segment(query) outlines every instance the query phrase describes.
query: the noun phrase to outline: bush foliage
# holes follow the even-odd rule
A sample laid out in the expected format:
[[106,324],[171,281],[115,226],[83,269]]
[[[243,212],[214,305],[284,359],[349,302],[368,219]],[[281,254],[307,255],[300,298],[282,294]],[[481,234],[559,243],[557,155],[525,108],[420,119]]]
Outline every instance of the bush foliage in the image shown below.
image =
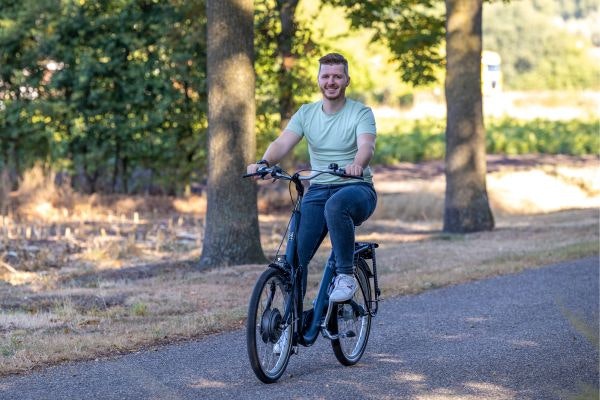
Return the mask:
[[[500,154],[513,155],[537,153],[546,154],[587,155],[600,153],[599,121],[560,121],[540,120],[524,121],[508,119],[488,120],[486,126],[486,149],[488,154]],[[382,132],[377,139],[377,149],[373,163],[378,164],[391,164],[401,162],[414,162],[443,159],[445,153],[444,120],[429,119],[414,122],[406,121],[386,132]]]

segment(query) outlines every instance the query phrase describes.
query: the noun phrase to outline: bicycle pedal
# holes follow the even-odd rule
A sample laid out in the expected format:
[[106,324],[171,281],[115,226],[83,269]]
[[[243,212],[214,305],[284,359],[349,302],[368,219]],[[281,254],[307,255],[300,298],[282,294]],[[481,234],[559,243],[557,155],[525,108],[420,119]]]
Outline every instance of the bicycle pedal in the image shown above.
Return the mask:
[[297,346],[292,346],[292,351],[291,349],[292,354],[298,355],[299,351],[299,346],[295,345]]
[[330,301],[328,302],[335,304],[333,305],[337,304],[342,305],[347,304],[351,304],[351,303],[353,299],[352,298],[350,299],[338,302]]

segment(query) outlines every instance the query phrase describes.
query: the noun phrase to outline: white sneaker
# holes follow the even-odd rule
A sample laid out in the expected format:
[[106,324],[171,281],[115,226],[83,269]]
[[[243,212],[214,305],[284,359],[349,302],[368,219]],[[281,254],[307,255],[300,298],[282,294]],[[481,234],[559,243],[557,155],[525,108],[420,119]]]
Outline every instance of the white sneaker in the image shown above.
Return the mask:
[[357,284],[355,279],[353,275],[349,274],[340,274],[335,277],[334,283],[334,288],[329,296],[329,300],[333,302],[343,302],[348,300],[352,298],[357,288]]
[[288,339],[288,329],[286,328],[282,333],[280,337],[273,347],[273,354],[278,355],[280,355],[282,351],[286,348]]

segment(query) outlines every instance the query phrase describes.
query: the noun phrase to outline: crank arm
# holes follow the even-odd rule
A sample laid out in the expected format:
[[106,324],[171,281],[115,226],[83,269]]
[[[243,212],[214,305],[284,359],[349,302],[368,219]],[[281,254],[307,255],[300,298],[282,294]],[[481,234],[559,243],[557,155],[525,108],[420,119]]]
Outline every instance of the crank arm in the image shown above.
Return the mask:
[[335,303],[329,300],[327,312],[324,320],[322,324],[321,325],[321,329],[323,336],[331,340],[337,340],[340,336],[336,334],[331,334],[327,328],[329,321],[330,320],[332,311]]

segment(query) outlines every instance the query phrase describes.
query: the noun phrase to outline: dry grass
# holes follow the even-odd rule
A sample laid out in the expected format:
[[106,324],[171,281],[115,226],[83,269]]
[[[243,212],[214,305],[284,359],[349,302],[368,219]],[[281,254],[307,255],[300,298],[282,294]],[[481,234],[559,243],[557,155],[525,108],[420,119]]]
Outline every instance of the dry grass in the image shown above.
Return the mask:
[[[573,208],[600,208],[600,160],[596,157],[573,158],[561,156],[552,157],[544,156],[537,157],[531,156],[512,157],[490,156],[488,163],[487,189],[493,211],[495,216],[527,215],[565,210]],[[379,196],[379,202],[374,217],[380,219],[423,220],[442,220],[443,216],[445,182],[442,162],[432,162],[416,169],[413,164],[401,164],[395,169],[381,168],[375,176],[382,181],[376,184]]]
[[[93,197],[85,198],[61,188],[52,188],[41,173],[34,178],[47,183],[23,185],[20,194],[10,193],[10,217],[3,217],[0,231],[0,376],[62,361],[92,358],[200,336],[243,326],[247,302],[254,283],[264,265],[246,265],[201,271],[194,266],[202,245],[204,200],[200,196],[183,199],[155,198]],[[541,165],[499,166],[489,174],[488,187],[497,220],[497,230],[467,235],[448,235],[441,233],[441,211],[443,204],[443,179],[436,165],[404,166],[378,171],[380,201],[375,216],[357,230],[358,239],[379,241],[378,264],[384,297],[406,294],[584,256],[598,255],[599,217],[598,159]],[[276,248],[287,221],[285,213],[262,213],[260,217],[262,245],[269,252]],[[288,189],[266,186],[259,209],[287,208]],[[324,243],[311,268],[309,298],[314,294],[329,247]]]

